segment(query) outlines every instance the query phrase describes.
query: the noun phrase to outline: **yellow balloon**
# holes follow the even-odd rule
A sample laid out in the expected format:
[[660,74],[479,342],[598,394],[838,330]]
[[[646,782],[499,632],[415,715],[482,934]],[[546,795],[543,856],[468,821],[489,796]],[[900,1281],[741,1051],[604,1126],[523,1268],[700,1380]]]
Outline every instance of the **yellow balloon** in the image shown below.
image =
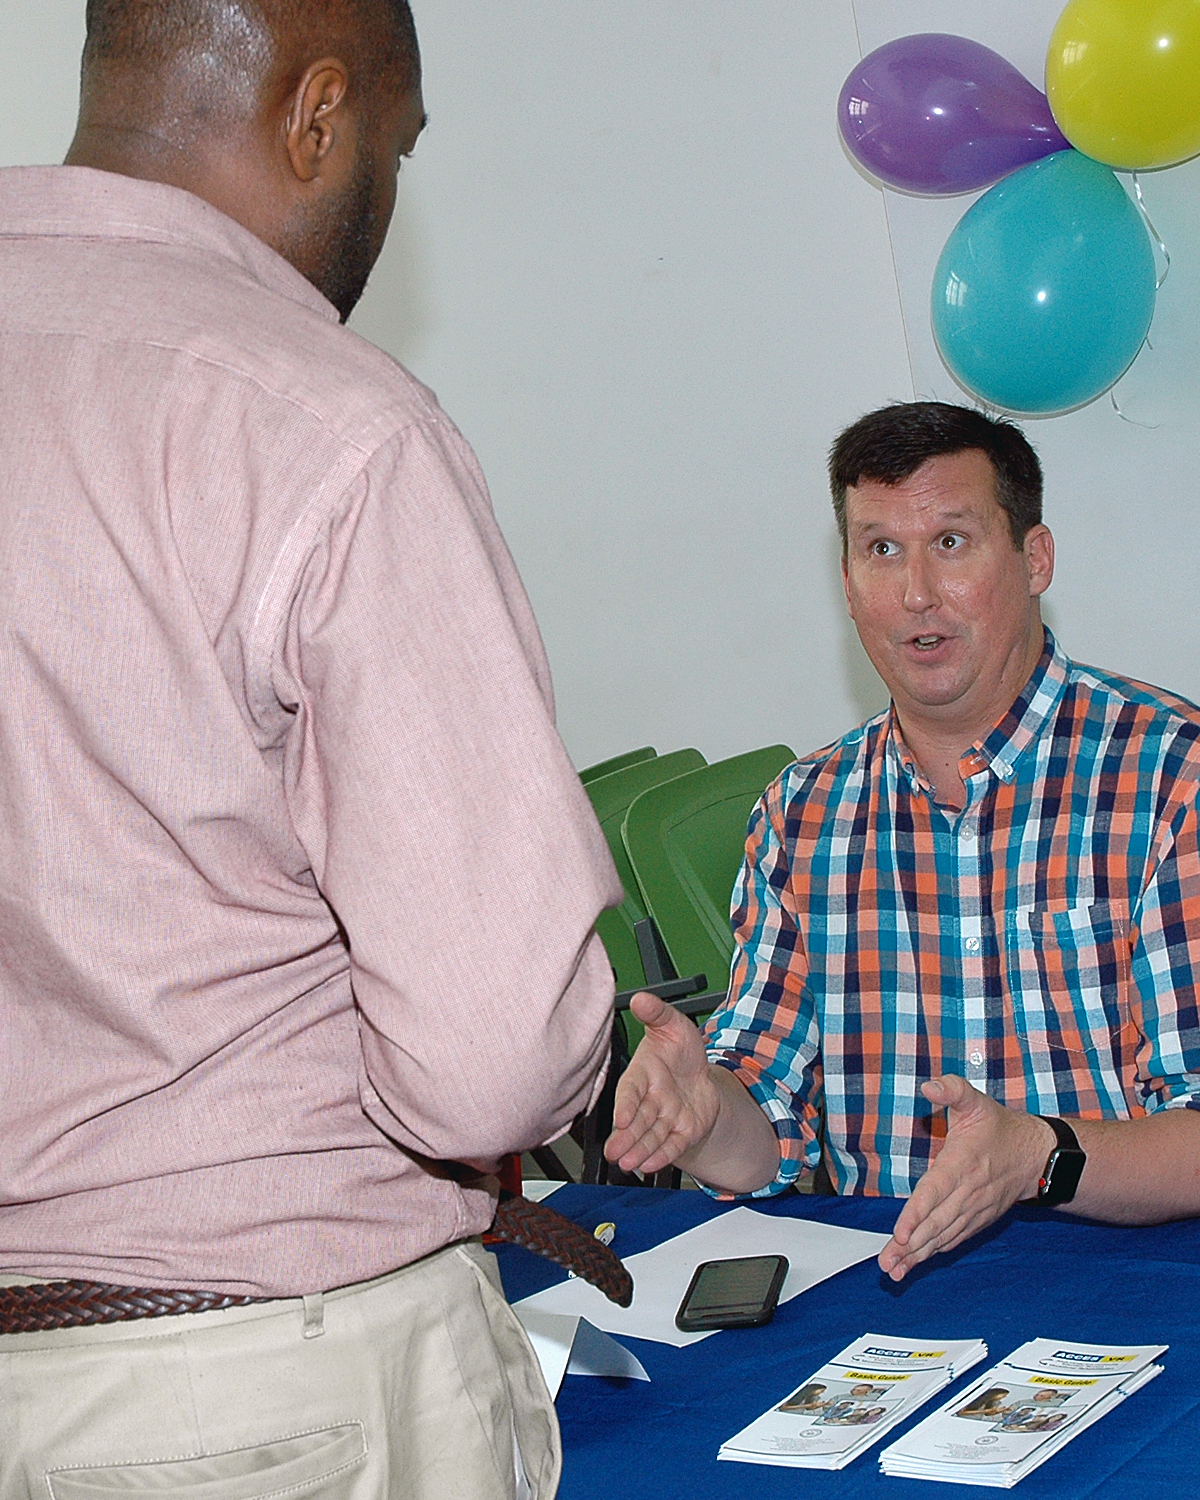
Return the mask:
[[1200,153],[1200,0],[1070,0],[1054,28],[1046,60],[1046,91],[1057,125],[1077,150],[1113,167],[1129,170],[1169,166]]

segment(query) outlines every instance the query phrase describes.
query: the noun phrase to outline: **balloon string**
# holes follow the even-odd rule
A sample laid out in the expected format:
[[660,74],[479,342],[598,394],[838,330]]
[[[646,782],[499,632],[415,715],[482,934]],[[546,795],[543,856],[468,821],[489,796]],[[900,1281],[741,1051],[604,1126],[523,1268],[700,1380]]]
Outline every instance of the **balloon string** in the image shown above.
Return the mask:
[[1154,423],[1141,422],[1127,415],[1122,409],[1117,400],[1114,386],[1109,392],[1111,404],[1115,412],[1123,421],[1147,430],[1157,430],[1160,424]]
[[1171,258],[1163,239],[1159,234],[1145,206],[1139,174],[1133,171],[1132,178],[1137,204],[1144,222],[1164,261],[1164,268],[1156,283],[1156,292],[1163,285],[1171,267]]

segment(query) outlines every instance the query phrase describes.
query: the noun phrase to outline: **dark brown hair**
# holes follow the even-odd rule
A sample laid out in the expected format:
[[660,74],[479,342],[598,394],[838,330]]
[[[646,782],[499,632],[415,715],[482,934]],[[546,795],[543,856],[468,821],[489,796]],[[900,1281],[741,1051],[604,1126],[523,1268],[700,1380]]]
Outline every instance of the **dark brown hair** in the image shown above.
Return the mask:
[[839,435],[830,451],[829,472],[833,504],[844,554],[847,546],[846,491],[866,479],[891,486],[903,482],[931,458],[971,450],[983,451],[993,465],[996,499],[1005,512],[1014,546],[1020,548],[1028,531],[1042,520],[1042,471],[1035,452],[1019,428],[1007,420],[991,418],[976,410],[940,402],[894,403],[863,416]]

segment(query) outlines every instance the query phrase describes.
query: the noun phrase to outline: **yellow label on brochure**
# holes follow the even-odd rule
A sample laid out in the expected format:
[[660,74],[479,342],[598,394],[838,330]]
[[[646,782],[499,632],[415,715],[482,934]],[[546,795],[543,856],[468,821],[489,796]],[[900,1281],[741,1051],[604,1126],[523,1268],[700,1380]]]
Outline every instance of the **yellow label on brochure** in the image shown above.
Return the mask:
[[1036,1375],[1029,1378],[1029,1384],[1059,1387],[1088,1387],[1096,1384],[1096,1380],[1070,1377],[1056,1377]]

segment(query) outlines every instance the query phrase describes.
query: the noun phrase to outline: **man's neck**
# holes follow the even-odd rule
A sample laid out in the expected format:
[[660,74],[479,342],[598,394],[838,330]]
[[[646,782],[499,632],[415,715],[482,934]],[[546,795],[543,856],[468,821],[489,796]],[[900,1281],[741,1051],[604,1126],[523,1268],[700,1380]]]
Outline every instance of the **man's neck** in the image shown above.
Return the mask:
[[959,810],[966,804],[967,792],[959,768],[961,757],[979,736],[963,739],[962,733],[943,735],[928,732],[921,726],[902,718],[897,709],[897,718],[904,741],[920,772],[933,788],[934,801]]
[[998,681],[987,689],[985,697],[970,693],[954,703],[931,705],[892,699],[903,739],[939,803],[961,810],[967,801],[967,790],[959,769],[961,758],[972,746],[984,740],[1009,711],[1035,671],[1045,646],[1045,631],[1038,614],[1032,622],[1023,656],[1013,658]]

